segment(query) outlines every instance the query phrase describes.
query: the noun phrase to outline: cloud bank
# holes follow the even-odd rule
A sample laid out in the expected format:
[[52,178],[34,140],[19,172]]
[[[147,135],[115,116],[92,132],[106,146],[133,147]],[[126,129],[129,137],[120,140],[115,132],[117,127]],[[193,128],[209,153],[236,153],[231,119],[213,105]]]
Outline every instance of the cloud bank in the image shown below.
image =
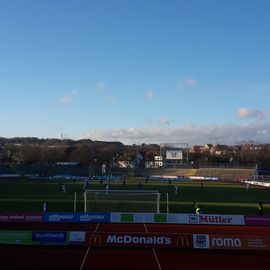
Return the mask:
[[249,123],[251,124],[239,125],[233,124],[201,126],[192,125],[180,126],[173,128],[140,128],[118,129],[99,129],[91,130],[79,138],[87,138],[92,140],[109,141],[119,141],[128,145],[132,144],[153,143],[182,143],[199,144],[214,143],[211,138],[215,137],[218,143],[231,145],[243,143],[249,141],[260,143],[269,143],[270,127],[270,123]]
[[247,108],[241,107],[243,108],[239,108],[236,114],[238,118],[243,119],[249,118],[250,119],[262,120],[266,118],[266,112],[259,110],[258,110]]
[[64,97],[60,99],[60,103],[64,105],[67,105],[72,103],[73,102],[73,98],[70,96],[64,96]]

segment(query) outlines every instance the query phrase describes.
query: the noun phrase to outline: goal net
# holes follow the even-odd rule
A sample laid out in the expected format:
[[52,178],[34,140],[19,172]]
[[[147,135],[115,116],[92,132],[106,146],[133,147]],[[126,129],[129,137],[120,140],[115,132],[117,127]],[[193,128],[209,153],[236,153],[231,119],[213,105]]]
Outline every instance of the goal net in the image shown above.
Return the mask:
[[105,190],[86,190],[84,193],[84,212],[129,212],[152,213],[160,213],[160,195],[159,191],[155,190],[140,190],[142,191],[134,190],[110,190],[106,192]]

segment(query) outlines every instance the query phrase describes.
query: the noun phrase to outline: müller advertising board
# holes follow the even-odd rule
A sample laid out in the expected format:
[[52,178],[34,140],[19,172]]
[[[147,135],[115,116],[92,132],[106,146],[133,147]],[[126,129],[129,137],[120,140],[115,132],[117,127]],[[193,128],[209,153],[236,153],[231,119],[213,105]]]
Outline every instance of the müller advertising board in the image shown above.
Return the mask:
[[233,235],[223,235],[193,234],[193,245],[194,249],[209,249],[238,250],[270,250],[270,237],[265,237],[261,236],[255,237],[256,236]]
[[245,220],[243,215],[219,215],[215,214],[211,215],[212,214],[168,214],[167,221],[167,223],[188,224],[200,224],[200,225],[204,224],[209,225],[245,225]]
[[245,225],[245,220],[243,215],[233,215],[199,214],[200,215],[194,214],[184,214],[164,213],[160,214],[146,213],[111,213],[111,222],[119,223],[156,223],[179,224],[196,224],[203,225],[201,224],[214,225]]
[[164,234],[134,233],[96,233],[87,233],[86,238],[86,245],[91,246],[104,246],[127,247],[151,247],[168,248],[189,249],[193,249],[193,240],[192,235],[182,234]]

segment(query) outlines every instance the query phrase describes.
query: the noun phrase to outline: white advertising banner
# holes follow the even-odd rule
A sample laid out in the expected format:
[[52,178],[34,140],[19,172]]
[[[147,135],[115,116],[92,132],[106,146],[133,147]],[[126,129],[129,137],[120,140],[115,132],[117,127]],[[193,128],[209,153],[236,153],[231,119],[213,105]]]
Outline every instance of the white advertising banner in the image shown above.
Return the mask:
[[205,214],[168,214],[167,222],[169,223],[186,224],[195,224],[222,225],[245,225],[245,220],[243,215],[219,215],[213,214],[215,215]]
[[182,150],[167,150],[166,153],[166,159],[169,160],[182,160],[183,158],[183,154]]

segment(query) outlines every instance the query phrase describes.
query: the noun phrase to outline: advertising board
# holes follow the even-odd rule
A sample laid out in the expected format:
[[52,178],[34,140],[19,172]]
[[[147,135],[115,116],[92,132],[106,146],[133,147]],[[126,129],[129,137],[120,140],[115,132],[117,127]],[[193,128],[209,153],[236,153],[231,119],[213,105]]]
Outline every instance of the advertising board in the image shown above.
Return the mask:
[[82,231],[72,231],[68,233],[68,243],[71,245],[83,245],[85,242],[86,233]]
[[182,160],[183,158],[183,154],[182,150],[167,150],[166,153],[166,159],[169,160]]
[[264,216],[245,216],[245,223],[246,225],[263,226],[270,226],[270,217]]
[[217,225],[245,225],[245,219],[243,215],[220,215],[212,214],[214,215],[206,214],[186,214],[164,213],[160,214],[148,213],[122,213],[112,212],[110,222],[117,223],[157,223],[180,224],[197,224],[202,225],[200,224]]
[[52,213],[48,212],[50,213],[44,213],[43,217],[43,221],[48,223],[52,222],[53,223],[94,223],[98,222],[99,223],[110,222],[110,213],[71,213],[73,212],[67,213]]
[[212,214],[214,215],[206,214],[167,214],[167,223],[188,224],[195,224],[222,225],[245,225],[245,220],[243,215],[220,215]]
[[31,245],[32,243],[32,232],[30,231],[0,231],[0,244],[4,244],[26,245]]
[[37,223],[42,222],[43,215],[41,214],[43,213],[15,213],[3,212],[5,213],[0,213],[0,222],[9,222],[16,223],[14,222],[25,223]]
[[32,242],[35,243],[51,245],[57,244],[61,245],[65,245],[67,242],[67,232],[57,231],[34,231],[32,234]]
[[193,249],[193,244],[192,235],[182,234],[160,234],[138,233],[96,233],[87,233],[86,238],[86,244],[89,246],[105,246],[128,247],[151,247],[168,248],[189,249]]
[[194,249],[211,249],[234,250],[270,250],[270,237],[261,236],[255,237],[256,236],[233,235],[223,235],[193,234],[193,245]]

